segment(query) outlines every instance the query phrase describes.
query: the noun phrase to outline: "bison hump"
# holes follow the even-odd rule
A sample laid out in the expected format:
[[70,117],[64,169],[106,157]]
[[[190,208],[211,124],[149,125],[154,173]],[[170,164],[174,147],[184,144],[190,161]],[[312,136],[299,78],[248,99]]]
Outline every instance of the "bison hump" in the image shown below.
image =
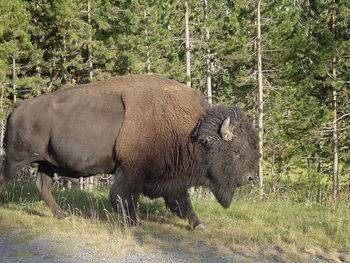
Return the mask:
[[124,122],[117,140],[116,149],[117,155],[121,161],[121,164],[134,167],[135,171],[148,168],[155,172],[162,170],[172,158],[181,163],[181,157],[186,147],[190,142],[194,130],[204,114],[206,105],[203,101],[203,97],[196,91],[178,82],[154,76],[132,76],[120,77],[116,81],[122,83],[117,85],[122,97],[125,108],[125,117]]

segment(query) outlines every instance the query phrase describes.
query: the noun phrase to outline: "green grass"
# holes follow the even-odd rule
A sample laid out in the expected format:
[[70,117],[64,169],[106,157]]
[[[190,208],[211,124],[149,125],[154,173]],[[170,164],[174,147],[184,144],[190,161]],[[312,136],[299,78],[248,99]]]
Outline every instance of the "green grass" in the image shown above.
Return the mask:
[[[172,215],[165,207],[162,199],[150,200],[144,197],[140,199],[138,210],[142,228],[125,229],[117,224],[118,218],[113,212],[108,200],[108,191],[94,192],[75,190],[55,190],[54,195],[62,207],[73,215],[72,223],[53,218],[51,212],[40,198],[32,183],[18,181],[7,186],[4,193],[0,194],[0,234],[20,229],[26,229],[26,233],[8,242],[28,242],[40,235],[58,235],[74,239],[86,238],[88,245],[94,246],[96,242],[116,240],[111,247],[100,247],[109,250],[112,257],[121,257],[127,249],[138,250],[151,249],[160,247],[173,249],[177,247],[195,253],[193,249],[199,242],[217,249],[217,254],[224,255],[233,250],[240,250],[248,257],[254,257],[260,254],[269,257],[274,257],[284,262],[307,262],[309,255],[319,255],[338,262],[340,257],[344,262],[350,262],[350,205],[344,202],[337,205],[321,205],[276,200],[260,202],[253,198],[241,198],[234,200],[230,208],[225,210],[219,205],[211,195],[202,198],[197,196],[193,198],[194,209],[198,215],[208,226],[208,231],[192,231],[189,227],[187,222]],[[135,237],[149,245],[141,247],[135,242]],[[170,243],[163,240],[169,237],[176,241]]]

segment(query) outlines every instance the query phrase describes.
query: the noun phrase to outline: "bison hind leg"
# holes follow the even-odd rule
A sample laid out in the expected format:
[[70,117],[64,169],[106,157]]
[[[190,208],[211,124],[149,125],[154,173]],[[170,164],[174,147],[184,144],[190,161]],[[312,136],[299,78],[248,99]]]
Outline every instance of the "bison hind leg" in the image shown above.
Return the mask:
[[0,194],[6,186],[10,180],[6,178],[5,179],[3,175],[0,175]]
[[7,184],[11,179],[7,177],[4,176],[4,167],[1,167],[0,174],[0,191],[1,193]]
[[6,160],[2,162],[2,166],[0,170],[0,192],[2,192],[6,185],[17,175],[18,171],[24,167],[27,163],[28,162],[22,161],[11,161],[10,157],[9,159],[8,157]]
[[67,218],[68,215],[65,213],[63,211],[56,202],[52,194],[51,189],[54,173],[52,169],[45,163],[40,163],[38,168],[38,172],[36,182],[36,186],[42,197],[51,210],[53,214],[56,218],[61,219]]

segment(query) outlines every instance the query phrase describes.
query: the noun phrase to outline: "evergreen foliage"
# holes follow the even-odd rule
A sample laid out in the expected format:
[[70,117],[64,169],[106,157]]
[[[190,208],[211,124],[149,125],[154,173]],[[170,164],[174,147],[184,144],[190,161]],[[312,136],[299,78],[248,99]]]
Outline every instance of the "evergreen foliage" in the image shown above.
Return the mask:
[[[350,31],[349,20],[350,6],[347,0],[334,1],[335,22],[332,29],[333,0],[285,0],[279,1],[267,0],[262,3],[262,31],[264,90],[265,97],[264,136],[266,192],[279,195],[292,192],[301,193],[300,197],[320,202],[330,196],[332,185],[332,160],[333,156],[332,125],[332,92],[334,88],[338,93],[338,106],[339,174],[341,191],[348,194],[350,183],[350,108],[349,97],[350,75]],[[14,102],[73,85],[107,78],[118,75],[141,73],[155,73],[186,83],[185,51],[184,2],[179,0],[87,0],[82,1],[72,0],[0,0],[0,82],[4,109]],[[213,102],[223,104],[239,104],[256,120],[257,113],[256,10],[256,0],[238,0],[208,1],[207,18],[204,17],[203,0],[189,1],[191,50],[191,78],[193,87],[205,93],[207,52],[209,48],[212,77]],[[210,40],[206,39],[206,27],[210,32]],[[90,20],[88,20],[88,1],[90,5]],[[331,74],[334,66],[336,70],[336,75]],[[0,117],[5,120],[5,110]],[[88,76],[92,69],[92,79]]]

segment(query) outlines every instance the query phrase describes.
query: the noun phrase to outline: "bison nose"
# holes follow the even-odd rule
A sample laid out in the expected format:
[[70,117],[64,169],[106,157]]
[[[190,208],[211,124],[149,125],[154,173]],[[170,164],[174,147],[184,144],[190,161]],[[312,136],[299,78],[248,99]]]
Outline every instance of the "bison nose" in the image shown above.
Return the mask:
[[249,174],[247,179],[249,184],[250,183],[253,181],[255,180],[253,179],[257,178],[257,175],[256,174]]

